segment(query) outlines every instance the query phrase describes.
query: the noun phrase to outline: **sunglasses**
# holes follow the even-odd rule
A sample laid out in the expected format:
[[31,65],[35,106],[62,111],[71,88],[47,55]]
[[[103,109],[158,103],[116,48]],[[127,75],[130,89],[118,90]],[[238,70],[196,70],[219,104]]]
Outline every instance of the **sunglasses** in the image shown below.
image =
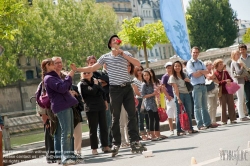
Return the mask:
[[90,74],[90,72],[86,72],[82,74],[85,74],[83,75]]
[[140,72],[138,71],[144,71],[142,69],[140,69],[136,71]]

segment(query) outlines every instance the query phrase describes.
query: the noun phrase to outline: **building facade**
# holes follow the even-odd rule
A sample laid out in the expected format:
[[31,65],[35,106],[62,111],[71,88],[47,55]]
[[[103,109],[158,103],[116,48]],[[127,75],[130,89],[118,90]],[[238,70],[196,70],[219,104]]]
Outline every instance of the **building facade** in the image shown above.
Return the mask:
[[238,21],[237,19],[238,29],[238,35],[236,39],[235,40],[235,44],[242,43],[243,43],[243,37],[246,32],[249,27],[250,29],[250,20],[243,20],[239,19]]
[[[96,0],[96,2],[101,3],[105,3],[109,5],[110,6],[112,6],[117,15],[120,22],[125,18],[130,19],[133,17],[140,17],[141,21],[140,26],[144,26],[145,24],[149,24],[157,21],[161,19],[160,14],[160,7],[159,9],[160,1],[158,0]],[[154,61],[165,59],[172,57],[175,53],[175,52],[171,44],[157,44],[151,49],[147,49],[148,59]],[[135,57],[142,61],[145,60],[144,55],[144,51],[129,47],[125,47],[125,48],[133,53]]]

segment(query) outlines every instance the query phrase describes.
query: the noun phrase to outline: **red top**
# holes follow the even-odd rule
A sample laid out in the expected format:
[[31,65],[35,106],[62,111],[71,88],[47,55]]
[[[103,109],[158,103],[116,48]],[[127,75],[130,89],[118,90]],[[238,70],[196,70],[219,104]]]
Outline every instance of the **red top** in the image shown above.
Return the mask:
[[[226,91],[226,86],[225,86],[227,82],[224,80],[230,79],[232,83],[233,81],[233,80],[227,71],[221,71],[221,72],[217,70],[214,72],[214,74],[217,78],[219,82],[219,86],[222,86],[222,94],[228,94],[227,89]],[[224,73],[224,77],[222,81],[222,73]]]

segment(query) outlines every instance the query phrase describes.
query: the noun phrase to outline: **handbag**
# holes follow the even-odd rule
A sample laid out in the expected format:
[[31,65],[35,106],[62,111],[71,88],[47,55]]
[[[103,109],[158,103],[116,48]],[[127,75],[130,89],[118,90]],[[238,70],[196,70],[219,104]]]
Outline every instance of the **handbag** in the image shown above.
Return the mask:
[[135,96],[134,98],[136,108],[137,107],[139,103],[139,101]]
[[49,98],[48,94],[47,94],[45,89],[43,86],[42,93],[39,98],[39,102],[38,102],[41,106],[43,108],[48,108],[49,109],[51,104]]
[[81,122],[81,116],[79,112],[76,108],[76,107],[73,106],[72,108],[74,121],[74,129],[78,124],[79,123]]
[[[210,81],[206,81],[206,83],[208,83],[208,84],[205,84],[206,85],[207,92],[212,91],[215,88],[215,85],[214,82],[212,81],[211,82]],[[209,83],[210,82],[210,83]]]
[[190,130],[190,126],[189,119],[188,115],[185,109],[183,104],[178,105],[180,106],[180,108],[179,119],[182,130]]
[[160,121],[161,122],[165,122],[168,118],[168,116],[165,109],[160,107],[157,109]]
[[[222,95],[222,84],[219,88],[218,97],[220,98]],[[224,80],[224,70],[222,73],[222,80]]]
[[227,83],[225,87],[226,87],[226,89],[229,94],[233,94],[240,89],[240,87],[237,83],[233,82],[229,83]]
[[193,91],[193,85],[189,82],[187,82],[185,81],[186,86],[188,91],[189,92]]

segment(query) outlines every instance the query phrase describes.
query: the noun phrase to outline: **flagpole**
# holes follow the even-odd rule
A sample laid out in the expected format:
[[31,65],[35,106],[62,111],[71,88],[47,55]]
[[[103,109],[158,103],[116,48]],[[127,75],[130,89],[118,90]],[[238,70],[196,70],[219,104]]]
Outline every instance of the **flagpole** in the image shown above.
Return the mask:
[[187,24],[185,14],[184,5],[183,0],[181,0],[182,2],[182,8],[185,22],[186,25],[187,35],[189,43],[189,46],[191,50],[191,48],[190,40],[189,36]]

